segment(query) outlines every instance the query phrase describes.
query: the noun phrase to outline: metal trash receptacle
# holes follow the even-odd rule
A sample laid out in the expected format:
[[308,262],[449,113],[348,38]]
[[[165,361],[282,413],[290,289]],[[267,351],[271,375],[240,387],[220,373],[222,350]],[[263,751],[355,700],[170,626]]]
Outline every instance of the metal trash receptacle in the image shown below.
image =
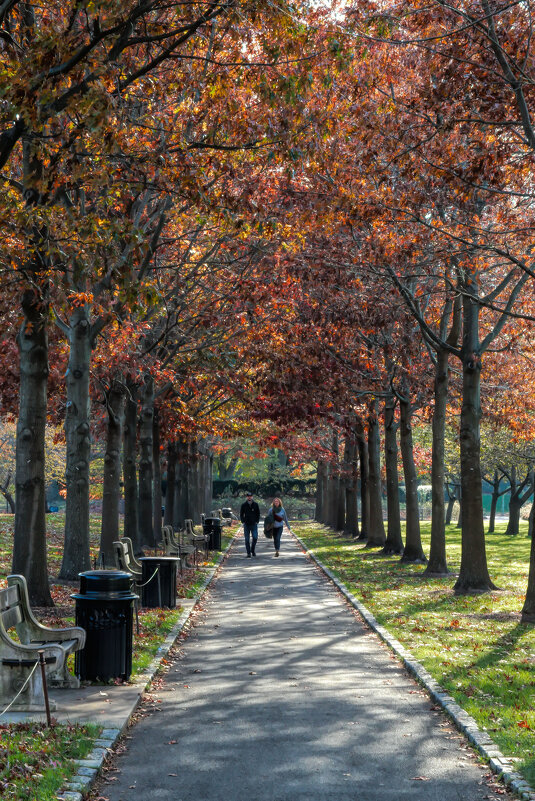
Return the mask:
[[209,550],[216,550],[221,551],[221,540],[222,528],[220,519],[217,517],[206,517],[203,526],[203,533],[208,536],[209,540],[208,545]]
[[105,681],[116,678],[129,680],[132,669],[133,614],[134,601],[138,596],[132,592],[132,574],[118,570],[93,570],[80,573],[80,591],[72,596],[75,600],[76,624],[86,629],[86,643],[84,649],[75,653],[75,672],[80,680]]
[[145,608],[176,608],[176,590],[178,557],[157,556],[155,557],[143,557],[139,559],[142,566],[141,591],[141,605]]

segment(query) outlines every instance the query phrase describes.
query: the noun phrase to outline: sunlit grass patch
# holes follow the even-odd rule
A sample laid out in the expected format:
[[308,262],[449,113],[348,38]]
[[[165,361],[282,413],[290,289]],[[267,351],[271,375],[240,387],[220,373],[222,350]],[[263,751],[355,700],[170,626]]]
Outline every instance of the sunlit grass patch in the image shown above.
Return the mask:
[[73,760],[84,758],[92,749],[94,741],[98,736],[102,728],[96,725],[58,725],[48,728],[39,723],[22,723],[18,724],[0,725],[0,798],[5,799],[15,799],[23,801],[55,801],[58,792],[77,770]]
[[[519,623],[527,583],[530,543],[526,536],[526,526],[518,537],[505,536],[503,525],[495,534],[486,536],[487,553],[490,575],[500,591],[474,596],[454,596],[453,587],[460,564],[461,546],[461,531],[452,525],[447,530],[447,551],[450,577],[428,578],[424,575],[425,566],[402,563],[398,557],[384,556],[356,541],[349,541],[318,524],[295,523],[296,532],[323,563],[333,571],[349,589],[399,641],[404,644],[434,677],[489,734],[505,755],[519,758],[518,768],[530,783],[535,784],[535,627]],[[422,523],[422,539],[427,553],[429,548],[430,524]]]
[[132,659],[132,678],[147,669],[154,658],[158,649],[177,622],[182,611],[182,606],[172,610],[156,609],[140,609],[139,614],[139,635],[135,626]]

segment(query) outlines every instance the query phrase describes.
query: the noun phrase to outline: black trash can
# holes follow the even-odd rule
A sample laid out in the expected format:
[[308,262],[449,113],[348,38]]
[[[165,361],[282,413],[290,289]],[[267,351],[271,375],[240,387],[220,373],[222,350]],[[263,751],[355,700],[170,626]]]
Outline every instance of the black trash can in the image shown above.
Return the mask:
[[209,550],[216,550],[221,551],[221,538],[222,528],[220,519],[217,517],[206,517],[203,526],[203,533],[209,537],[208,546]]
[[178,558],[174,557],[156,556],[158,557],[143,557],[138,560],[142,563],[141,596],[141,605],[145,608],[176,608],[176,587]]
[[231,508],[226,507],[222,509],[222,517],[227,520],[232,518],[232,512]]
[[86,643],[84,649],[75,653],[75,673],[81,680],[102,681],[118,678],[127,681],[130,677],[132,665],[133,613],[134,600],[139,597],[132,592],[132,575],[126,571],[114,570],[93,570],[80,573],[80,592],[71,596],[75,599],[76,615],[76,625],[83,627],[86,631]]

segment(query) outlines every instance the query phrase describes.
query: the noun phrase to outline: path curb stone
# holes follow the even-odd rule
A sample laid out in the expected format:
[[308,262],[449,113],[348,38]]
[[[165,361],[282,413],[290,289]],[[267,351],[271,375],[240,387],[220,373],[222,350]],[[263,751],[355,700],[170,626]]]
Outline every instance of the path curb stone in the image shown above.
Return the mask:
[[428,692],[433,701],[448,714],[458,729],[484,758],[488,760],[490,769],[514,792],[518,794],[523,801],[535,801],[535,791],[513,767],[514,760],[503,755],[486,731],[479,729],[475,721],[438,683],[399,641],[383,626],[379,624],[371,612],[351,593],[334,573],[312,552],[294,531],[291,532],[303,550],[315,563],[357,611],[365,622],[391,649],[398,657],[406,668]]
[[84,795],[88,793],[101,770],[105,759],[128,726],[145,693],[149,690],[160,666],[189,620],[193,611],[201,599],[235,541],[233,537],[225,550],[221,553],[217,561],[212,567],[206,567],[206,577],[196,595],[191,599],[181,599],[181,604],[184,609],[177,622],[164,641],[159,647],[154,658],[146,670],[136,677],[135,684],[141,686],[141,692],[136,704],[124,721],[122,727],[113,729],[109,728],[102,730],[99,738],[95,740],[93,750],[86,758],[75,761],[76,772],[57,797],[57,801],[83,801]]

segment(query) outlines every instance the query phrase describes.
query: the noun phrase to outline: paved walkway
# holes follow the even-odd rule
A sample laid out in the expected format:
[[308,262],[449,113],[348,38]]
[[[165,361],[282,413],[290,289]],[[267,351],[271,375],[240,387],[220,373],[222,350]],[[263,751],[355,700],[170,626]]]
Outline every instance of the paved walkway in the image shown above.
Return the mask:
[[259,539],[257,559],[246,559],[241,539],[237,540],[219,576],[201,602],[204,608],[171,664],[160,689],[154,691],[126,742],[126,750],[116,758],[112,781],[100,781],[99,792],[111,801],[137,801],[150,798],[177,801],[390,801],[480,801],[497,797],[484,779],[487,769],[479,765],[445,716],[435,710],[427,696],[295,543],[285,534],[280,558],[273,558],[273,543]]

